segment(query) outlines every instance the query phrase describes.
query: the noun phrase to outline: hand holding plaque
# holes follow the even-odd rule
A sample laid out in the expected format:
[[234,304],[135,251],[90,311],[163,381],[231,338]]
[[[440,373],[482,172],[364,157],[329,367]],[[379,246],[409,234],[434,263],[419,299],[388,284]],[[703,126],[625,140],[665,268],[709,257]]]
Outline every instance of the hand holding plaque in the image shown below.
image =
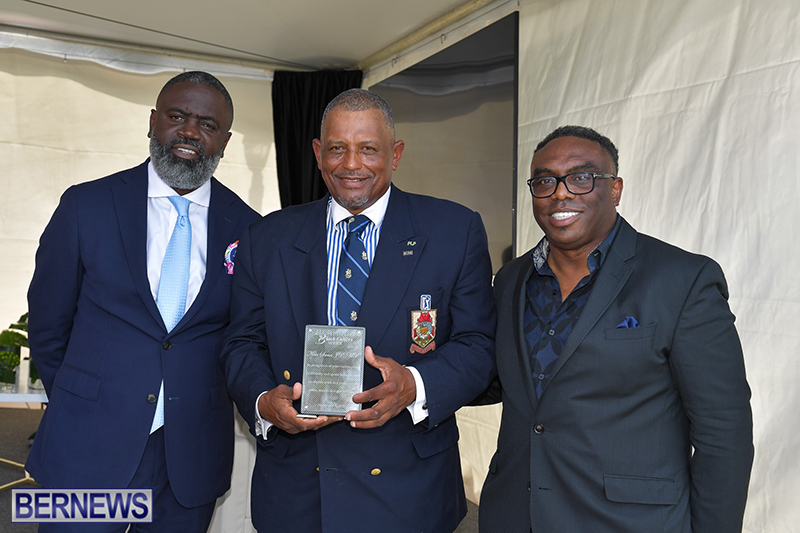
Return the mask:
[[368,364],[380,371],[383,382],[375,387],[355,395],[353,399],[356,403],[376,402],[371,407],[358,411],[350,411],[345,417],[352,427],[364,429],[379,427],[401,413],[415,401],[417,394],[415,380],[410,370],[389,357],[381,357],[374,353],[370,347],[366,347],[365,354],[365,359]]
[[305,331],[304,363],[300,418],[321,415],[344,416],[347,412],[361,410],[361,405],[353,402],[353,396],[363,390],[365,331],[364,327],[347,327],[307,325]]

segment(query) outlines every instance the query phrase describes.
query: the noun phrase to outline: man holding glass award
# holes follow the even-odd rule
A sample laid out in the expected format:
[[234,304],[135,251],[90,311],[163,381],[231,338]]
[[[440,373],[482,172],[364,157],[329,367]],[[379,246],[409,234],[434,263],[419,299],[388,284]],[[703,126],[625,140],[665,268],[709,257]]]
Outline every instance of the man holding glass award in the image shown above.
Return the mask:
[[496,373],[493,355],[496,317],[491,285],[491,267],[484,227],[478,214],[449,201],[405,193],[391,185],[391,174],[398,166],[405,144],[395,140],[391,108],[377,94],[355,88],[336,97],[326,109],[314,151],[330,194],[320,201],[281,210],[252,225],[241,240],[236,261],[230,325],[222,355],[229,391],[257,440],[258,452],[252,486],[253,526],[263,531],[453,531],[466,513],[454,412],[484,390]]

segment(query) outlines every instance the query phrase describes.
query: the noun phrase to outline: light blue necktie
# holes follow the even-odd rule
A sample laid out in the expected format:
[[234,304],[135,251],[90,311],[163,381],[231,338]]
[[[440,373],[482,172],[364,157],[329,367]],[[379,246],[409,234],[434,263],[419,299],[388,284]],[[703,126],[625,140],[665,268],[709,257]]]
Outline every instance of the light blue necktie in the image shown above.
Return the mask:
[[370,267],[364,244],[360,237],[370,222],[369,218],[364,215],[358,215],[345,220],[348,225],[348,234],[344,241],[340,258],[337,282],[337,319],[338,325],[347,326],[353,326],[356,322],[366,284],[369,277]]
[[[191,254],[191,225],[188,215],[190,201],[180,196],[167,197],[178,212],[178,217],[166,250],[162,265],[157,297],[157,305],[168,332],[174,328],[184,315],[187,297]],[[162,380],[155,414],[151,428],[150,434],[164,425],[164,385]]]

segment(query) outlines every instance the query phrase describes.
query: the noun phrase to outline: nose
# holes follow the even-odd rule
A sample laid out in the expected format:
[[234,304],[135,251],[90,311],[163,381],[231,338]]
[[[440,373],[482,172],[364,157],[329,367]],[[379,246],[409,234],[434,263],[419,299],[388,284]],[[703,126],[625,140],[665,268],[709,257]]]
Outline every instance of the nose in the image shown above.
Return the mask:
[[574,196],[567,188],[566,184],[564,180],[560,180],[557,182],[556,189],[551,197],[557,200],[561,200],[574,197]]
[[343,161],[343,165],[346,169],[350,170],[354,170],[360,168],[361,164],[356,150],[347,150],[344,156]]
[[187,118],[183,123],[180,128],[179,135],[187,138],[198,139],[200,138],[200,133],[198,124],[195,120],[191,118]]

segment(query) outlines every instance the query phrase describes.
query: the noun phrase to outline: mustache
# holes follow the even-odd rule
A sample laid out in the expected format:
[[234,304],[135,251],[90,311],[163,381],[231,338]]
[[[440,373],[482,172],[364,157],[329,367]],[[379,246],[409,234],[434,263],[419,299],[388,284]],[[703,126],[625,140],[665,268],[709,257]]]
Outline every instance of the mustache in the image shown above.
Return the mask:
[[192,139],[185,138],[181,137],[168,142],[165,146],[167,150],[171,150],[174,146],[180,144],[185,145],[189,145],[197,149],[201,158],[205,156],[205,151],[203,147],[199,141]]

